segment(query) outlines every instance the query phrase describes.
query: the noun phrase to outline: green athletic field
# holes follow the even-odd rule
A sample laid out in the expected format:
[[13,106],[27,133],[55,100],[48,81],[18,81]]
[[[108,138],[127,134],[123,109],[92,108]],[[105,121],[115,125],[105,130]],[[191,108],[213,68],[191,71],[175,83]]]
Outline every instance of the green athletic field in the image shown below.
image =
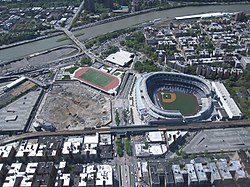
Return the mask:
[[101,87],[103,87],[107,85],[111,82],[113,78],[106,75],[98,72],[94,70],[90,69],[88,70],[80,76],[83,79]]
[[[193,115],[198,112],[199,108],[198,102],[196,97],[195,96],[191,94],[187,94],[179,92],[160,91],[158,93],[159,100],[162,107],[166,110],[178,110],[180,111],[182,115],[186,116]],[[167,99],[171,92],[176,94],[176,97],[175,101],[169,103],[167,102],[163,102],[162,95]]]

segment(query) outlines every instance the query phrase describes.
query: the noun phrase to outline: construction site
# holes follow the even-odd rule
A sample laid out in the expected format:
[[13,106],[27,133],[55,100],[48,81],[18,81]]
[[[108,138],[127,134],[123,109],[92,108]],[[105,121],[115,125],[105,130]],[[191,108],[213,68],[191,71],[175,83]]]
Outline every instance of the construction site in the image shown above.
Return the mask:
[[61,81],[54,84],[51,90],[46,94],[38,112],[36,119],[41,122],[41,119],[44,123],[53,124],[57,130],[78,130],[90,127],[102,126],[107,124],[111,121],[111,117],[110,98],[107,96],[79,82],[75,81]]

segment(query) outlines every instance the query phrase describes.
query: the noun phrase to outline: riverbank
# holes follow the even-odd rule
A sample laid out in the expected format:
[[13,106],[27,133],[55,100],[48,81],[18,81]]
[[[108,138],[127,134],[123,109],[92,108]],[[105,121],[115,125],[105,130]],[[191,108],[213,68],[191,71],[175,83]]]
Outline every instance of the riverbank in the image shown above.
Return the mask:
[[63,32],[61,31],[56,31],[56,33],[53,33],[49,35],[45,36],[41,36],[30,40],[26,40],[15,43],[10,44],[8,45],[4,45],[0,46],[0,50],[9,48],[21,45],[28,43],[29,43],[45,39],[53,37],[58,36],[61,34],[63,34]]
[[135,16],[140,15],[154,11],[160,11],[173,9],[186,7],[199,6],[203,6],[220,5],[229,5],[246,4],[250,4],[250,2],[231,2],[225,3],[219,2],[205,3],[201,3],[191,2],[189,3],[185,3],[180,5],[172,6],[168,7],[168,6],[159,7],[148,9],[143,10],[135,12],[132,12],[128,14],[120,15],[122,16],[117,16],[99,21],[95,22],[96,23],[91,23],[77,27],[73,27],[71,30],[71,31],[75,31],[88,28],[91,27],[103,24],[110,22],[119,20]]
[[[126,18],[144,14],[147,13],[155,11],[160,11],[173,9],[186,7],[193,6],[201,6],[220,5],[229,5],[246,4],[250,4],[250,2],[234,2],[222,3],[218,2],[210,3],[195,3],[190,2],[192,3],[186,3],[178,5],[172,6],[167,6],[159,7],[148,9],[143,10],[126,14],[119,16],[117,16],[99,21],[94,23],[90,23],[86,25],[84,25],[77,27],[73,27],[71,30],[72,32],[75,31],[88,28],[99,25],[115,21],[124,19]],[[9,48],[14,47],[20,45],[26,44],[32,42],[41,40],[53,37],[58,36],[61,34],[63,34],[64,33],[60,31],[56,31],[56,32],[48,35],[39,37],[34,39],[21,41],[19,42],[7,45],[0,46],[0,50]],[[68,40],[66,39],[68,38],[64,38],[60,40],[57,41],[59,41]],[[83,35],[84,33],[82,34],[78,34],[77,37]]]
[[[180,8],[173,8],[159,11],[155,10],[147,10],[149,12],[134,16],[130,16],[121,20],[110,21],[106,23],[104,23],[89,27],[90,28],[80,29],[74,32],[74,34],[80,41],[84,42],[90,38],[93,38],[106,33],[131,27],[134,25],[138,25],[142,23],[148,22],[159,18],[166,19],[173,19],[178,16],[190,15],[195,14],[214,12],[239,12],[244,11],[242,12],[250,13],[250,4],[237,4],[231,5],[219,5],[213,6],[215,5],[205,6],[188,6]],[[48,38],[23,44],[18,46],[10,47],[9,48],[0,50],[0,61],[4,61],[8,60],[17,59],[21,57],[27,56],[31,54],[47,50],[64,45],[73,44],[72,40],[60,40],[66,36],[64,35],[60,35],[60,32],[58,36]]]
[[79,55],[80,54],[80,50],[79,47],[78,47],[74,45],[63,45],[65,46],[61,46],[47,50],[44,51],[31,54],[25,57],[21,57],[16,59],[13,59],[8,61],[4,61],[0,62],[0,67],[6,65],[17,62],[18,61],[20,61],[24,59],[25,58],[27,58],[27,60],[35,57],[45,55],[52,52],[59,50],[70,48],[75,49],[78,51],[76,55]]

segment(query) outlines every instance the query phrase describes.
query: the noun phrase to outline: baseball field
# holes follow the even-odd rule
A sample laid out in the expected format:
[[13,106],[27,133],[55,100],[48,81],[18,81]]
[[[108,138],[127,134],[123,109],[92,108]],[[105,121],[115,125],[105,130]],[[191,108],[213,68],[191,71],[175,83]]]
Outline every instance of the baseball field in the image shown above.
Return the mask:
[[199,108],[198,102],[196,97],[194,95],[190,94],[183,93],[179,92],[174,92],[162,90],[158,92],[159,102],[163,109],[168,110],[178,110],[180,111],[182,115],[187,116],[193,115],[198,112]]

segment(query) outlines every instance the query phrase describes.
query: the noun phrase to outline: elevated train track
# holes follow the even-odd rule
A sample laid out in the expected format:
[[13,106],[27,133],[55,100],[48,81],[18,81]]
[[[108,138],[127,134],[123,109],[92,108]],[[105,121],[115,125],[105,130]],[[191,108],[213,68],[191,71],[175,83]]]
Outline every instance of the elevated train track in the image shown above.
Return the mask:
[[206,129],[232,128],[241,127],[250,127],[250,120],[235,120],[235,121],[215,122],[205,122],[193,123],[173,124],[165,125],[161,124],[157,125],[143,125],[125,126],[111,127],[110,131],[113,133],[132,132],[140,132],[162,130],[170,131],[173,130],[186,130],[190,131]]
[[116,126],[97,128],[89,128],[82,130],[69,130],[65,131],[47,132],[38,132],[26,133],[18,135],[14,135],[10,137],[0,140],[0,145],[2,145],[16,141],[18,141],[24,139],[36,138],[44,136],[67,136],[82,135],[98,133],[124,134],[131,133],[129,134],[137,133],[141,133],[149,131],[153,131],[164,130],[168,131],[173,130],[185,130],[192,131],[204,129],[227,128],[245,127],[249,127],[250,125],[250,120],[234,120],[236,121],[214,122],[204,122],[185,124],[186,123],[180,124],[172,124],[166,125],[162,124],[156,125],[144,125],[122,126]]

